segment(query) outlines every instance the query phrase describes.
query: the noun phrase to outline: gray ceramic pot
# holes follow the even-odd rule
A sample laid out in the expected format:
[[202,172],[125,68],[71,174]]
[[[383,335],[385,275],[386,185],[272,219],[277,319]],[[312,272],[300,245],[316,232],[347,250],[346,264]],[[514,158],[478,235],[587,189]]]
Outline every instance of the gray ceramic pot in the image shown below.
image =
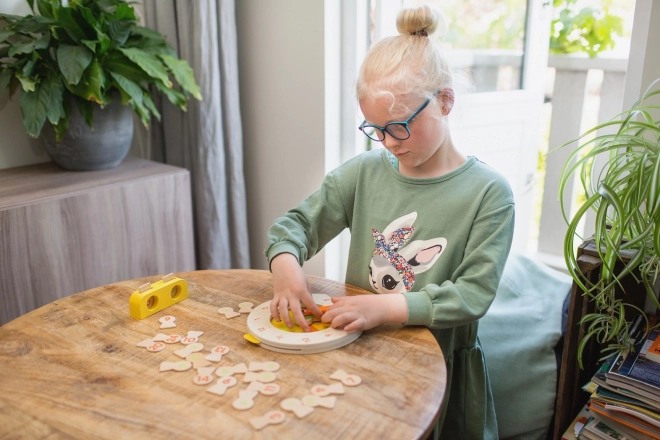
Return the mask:
[[40,137],[48,154],[55,163],[68,170],[84,171],[105,169],[112,168],[120,164],[127,154],[131,146],[134,132],[133,111],[130,106],[125,106],[117,100],[103,108],[95,104],[93,118],[93,132],[79,112],[76,105],[72,103],[72,112],[69,126],[61,142],[57,144],[55,133],[49,122],[45,123]]

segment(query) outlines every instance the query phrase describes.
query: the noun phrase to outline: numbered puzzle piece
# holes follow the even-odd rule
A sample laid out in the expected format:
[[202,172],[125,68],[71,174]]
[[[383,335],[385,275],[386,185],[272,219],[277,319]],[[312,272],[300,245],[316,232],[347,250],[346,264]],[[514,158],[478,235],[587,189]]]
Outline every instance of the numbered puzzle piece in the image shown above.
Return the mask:
[[172,328],[176,327],[175,320],[177,319],[173,316],[166,316],[159,318],[159,322],[161,323],[160,327],[161,329]]
[[200,385],[207,385],[211,383],[215,380],[214,374],[215,367],[203,367],[197,369],[198,374],[193,377],[193,383]]
[[335,383],[331,385],[318,384],[311,388],[312,394],[323,397],[332,394],[346,394],[342,383]]
[[[195,352],[188,355],[185,359],[193,364],[193,368],[198,369],[211,366],[211,362],[205,359],[204,354],[200,352]],[[215,367],[212,368],[215,370]]]
[[180,372],[188,370],[192,367],[192,363],[184,360],[185,361],[171,362],[162,362],[160,365],[159,371],[167,371],[172,370]]
[[254,398],[258,393],[257,391],[241,390],[239,392],[239,397],[233,401],[232,405],[235,409],[240,410],[246,410],[252,408],[254,405]]
[[164,342],[168,344],[176,343],[180,341],[182,337],[178,335],[168,335],[160,333],[153,338],[152,339],[159,342]]
[[218,309],[218,313],[224,315],[225,315],[226,319],[229,319],[234,318],[240,316],[240,313],[234,311],[232,307],[223,307]]
[[239,312],[237,313],[244,314],[248,314],[252,312],[252,308],[254,304],[250,302],[243,302],[238,304],[239,308]]
[[296,398],[288,398],[283,400],[279,405],[285,410],[293,412],[298,418],[303,418],[312,413],[315,409],[311,406],[303,405],[302,401]]
[[270,411],[261,417],[251,418],[249,421],[252,426],[257,430],[261,430],[266,426],[270,424],[279,424],[283,422],[286,417],[284,413],[280,411],[274,410],[275,411]]
[[232,376],[238,373],[247,373],[247,366],[243,363],[232,366],[226,366],[218,367],[215,374],[221,377],[228,376]]
[[210,361],[215,362],[220,362],[222,358],[222,356],[230,352],[229,348],[225,346],[216,346],[211,349],[211,353],[207,355],[206,356],[205,358]]
[[319,406],[331,409],[335,408],[336,401],[336,397],[332,396],[328,397],[322,397],[315,395],[305,395],[301,400],[302,403],[307,406],[315,407]]
[[237,379],[232,376],[227,376],[225,377],[220,377],[216,383],[212,386],[207,389],[207,391],[218,395],[224,395],[228,388],[235,386],[237,383]]
[[340,369],[333,373],[329,378],[332,379],[341,381],[344,385],[351,386],[356,386],[360,384],[362,380],[359,376],[347,373]]
[[246,383],[254,381],[259,381],[263,383],[269,383],[274,381],[277,377],[276,373],[270,372],[263,372],[257,373],[248,371],[245,375],[243,381]]
[[278,371],[280,367],[279,363],[271,361],[266,362],[250,362],[248,369],[248,371],[254,372],[258,371],[262,371],[273,372]]
[[203,347],[204,347],[203,344],[199,343],[193,343],[180,350],[175,351],[174,354],[175,354],[180,357],[185,359],[188,355],[193,354],[191,353],[202,351]]
[[201,331],[189,331],[186,336],[182,338],[180,342],[185,345],[195,343],[199,341],[199,337],[205,333]]
[[263,383],[255,380],[251,382],[247,388],[247,390],[252,391],[258,391],[260,394],[269,396],[277,394],[280,390],[280,386],[274,383]]
[[151,339],[145,339],[137,344],[137,346],[146,348],[148,351],[153,352],[158,352],[164,350],[165,346],[166,345],[160,342],[156,342]]

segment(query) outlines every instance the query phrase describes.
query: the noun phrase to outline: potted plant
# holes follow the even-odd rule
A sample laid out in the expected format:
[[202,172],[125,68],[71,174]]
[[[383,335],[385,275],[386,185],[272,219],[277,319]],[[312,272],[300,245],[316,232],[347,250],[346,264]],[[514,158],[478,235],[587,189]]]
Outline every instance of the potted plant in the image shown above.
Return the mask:
[[134,9],[126,0],[71,0],[66,5],[60,0],[27,0],[34,15],[20,16],[0,14],[0,94],[8,89],[11,96],[20,89],[20,106],[27,135],[41,137],[47,151],[54,161],[67,169],[101,169],[118,165],[129,150],[133,134],[132,109],[146,127],[152,115],[161,118],[152,98],[152,93],[156,91],[163,94],[175,105],[185,111],[189,94],[201,100],[200,90],[195,81],[192,69],[186,61],[178,59],[176,53],[161,34],[138,25]]
[[[627,309],[635,309],[640,313],[645,313],[615,293],[617,286],[621,286],[624,277],[631,276],[637,280],[639,288],[644,289],[656,307],[660,308],[655,287],[660,267],[660,121],[651,115],[660,108],[650,102],[660,94],[660,90],[651,91],[660,80],[654,81],[641,98],[629,109],[608,122],[594,127],[579,138],[564,145],[577,142],[578,146],[568,159],[560,177],[560,197],[563,215],[566,219],[564,189],[568,181],[578,174],[584,201],[570,222],[564,243],[564,254],[568,270],[575,282],[595,303],[595,311],[584,316],[579,323],[587,324],[584,337],[578,346],[578,360],[582,368],[582,352],[587,342],[593,338],[604,347],[602,352],[606,357],[627,347],[629,328],[625,317]],[[574,254],[576,231],[579,222],[590,209],[596,212],[593,241],[603,266],[597,283],[589,283],[580,270]],[[614,133],[597,135],[593,139],[580,143],[584,137],[607,127],[614,128]],[[596,170],[594,164],[598,156],[607,156],[607,162],[602,170]]]

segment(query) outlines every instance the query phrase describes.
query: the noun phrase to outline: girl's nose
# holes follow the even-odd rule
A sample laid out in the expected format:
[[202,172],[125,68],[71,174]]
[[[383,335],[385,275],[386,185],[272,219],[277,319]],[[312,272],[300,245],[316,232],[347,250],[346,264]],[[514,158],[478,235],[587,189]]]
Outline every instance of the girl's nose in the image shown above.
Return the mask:
[[386,148],[391,150],[394,147],[399,146],[402,141],[399,140],[391,136],[389,133],[385,132],[385,136],[382,142],[382,143]]

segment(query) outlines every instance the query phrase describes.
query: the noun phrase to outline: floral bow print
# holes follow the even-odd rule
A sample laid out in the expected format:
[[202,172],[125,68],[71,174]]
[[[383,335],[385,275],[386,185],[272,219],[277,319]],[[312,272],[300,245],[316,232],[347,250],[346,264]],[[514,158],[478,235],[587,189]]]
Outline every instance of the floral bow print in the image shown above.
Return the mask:
[[400,275],[404,284],[406,291],[411,289],[415,280],[415,275],[411,266],[404,257],[398,254],[398,250],[404,246],[411,238],[415,229],[414,227],[405,227],[395,230],[387,239],[382,233],[375,229],[372,229],[372,235],[375,242],[375,248],[373,255],[378,255],[388,260]]

